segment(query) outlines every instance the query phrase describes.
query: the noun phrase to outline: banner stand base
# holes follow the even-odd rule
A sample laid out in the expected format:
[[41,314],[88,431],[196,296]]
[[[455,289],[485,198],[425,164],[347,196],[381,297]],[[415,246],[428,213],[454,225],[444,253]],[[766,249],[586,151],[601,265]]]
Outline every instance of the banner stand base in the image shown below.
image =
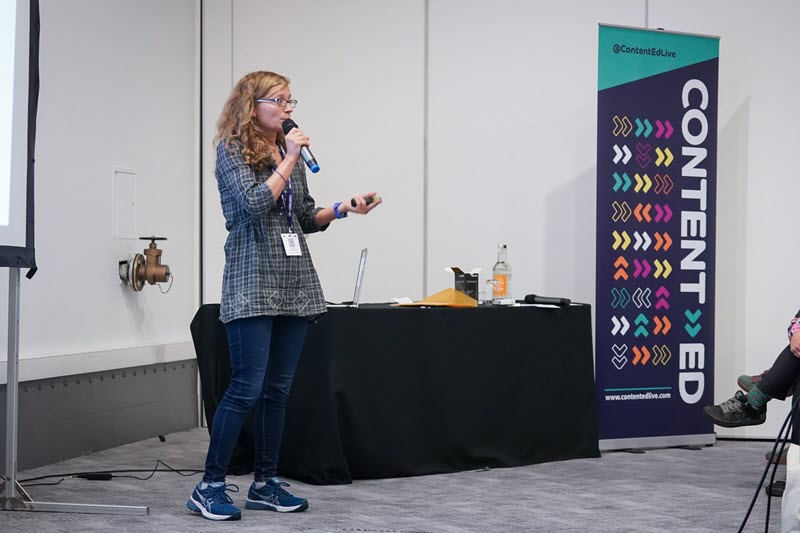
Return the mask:
[[652,437],[646,437],[619,439],[605,439],[599,440],[599,448],[601,452],[631,449],[656,448],[687,446],[701,446],[714,445],[717,439],[715,433],[708,434],[688,435],[679,435]]

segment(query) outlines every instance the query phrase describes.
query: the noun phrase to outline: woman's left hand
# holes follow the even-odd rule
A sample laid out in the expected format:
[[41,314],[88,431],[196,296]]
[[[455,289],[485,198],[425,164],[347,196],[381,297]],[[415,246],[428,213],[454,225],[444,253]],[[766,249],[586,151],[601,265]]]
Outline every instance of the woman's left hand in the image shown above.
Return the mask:
[[[367,214],[381,203],[382,203],[382,199],[378,197],[376,192],[372,192],[360,195],[355,195],[353,198],[357,204],[354,208],[349,200],[346,203],[346,207],[347,211],[359,214]],[[367,203],[368,199],[373,199],[371,203]]]

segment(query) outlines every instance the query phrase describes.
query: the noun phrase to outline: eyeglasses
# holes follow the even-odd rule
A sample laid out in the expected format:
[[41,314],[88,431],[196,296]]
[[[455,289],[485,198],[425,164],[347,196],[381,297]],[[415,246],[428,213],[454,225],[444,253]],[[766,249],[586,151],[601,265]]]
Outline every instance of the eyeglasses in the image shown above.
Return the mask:
[[283,98],[261,98],[254,100],[258,103],[273,103],[282,108],[288,104],[291,108],[295,108],[297,104],[297,100],[293,99],[291,100],[287,100]]

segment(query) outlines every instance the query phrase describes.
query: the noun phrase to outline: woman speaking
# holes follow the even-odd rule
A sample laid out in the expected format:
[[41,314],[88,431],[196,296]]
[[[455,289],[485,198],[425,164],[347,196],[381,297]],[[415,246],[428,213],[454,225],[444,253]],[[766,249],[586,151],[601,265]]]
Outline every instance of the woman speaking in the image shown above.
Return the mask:
[[333,220],[348,217],[348,213],[367,214],[381,203],[374,192],[354,196],[352,201],[338,202],[329,207],[318,207],[309,192],[300,149],[309,146],[310,139],[289,119],[297,102],[292,96],[287,77],[262,70],[245,75],[233,88],[216,126],[216,174],[228,236],[226,243],[220,319],[227,327],[231,361],[231,381],[214,415],[203,479],[195,488],[186,506],[212,520],[236,520],[242,516],[226,491],[238,492],[238,486],[225,484],[228,465],[240,430],[252,408],[255,442],[254,477],[245,502],[246,509],[297,512],[308,508],[307,500],[291,495],[275,477],[284,423],[285,406],[310,318],[326,312],[324,296],[305,241],[305,235],[326,229]]

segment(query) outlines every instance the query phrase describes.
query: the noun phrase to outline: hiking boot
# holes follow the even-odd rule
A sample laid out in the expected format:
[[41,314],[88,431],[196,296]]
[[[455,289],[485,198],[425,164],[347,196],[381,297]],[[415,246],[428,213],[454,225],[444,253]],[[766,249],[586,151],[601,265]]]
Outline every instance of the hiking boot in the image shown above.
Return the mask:
[[766,370],[758,375],[751,376],[749,375],[742,375],[738,377],[737,382],[738,386],[747,393],[753,387],[759,384],[760,382],[769,371],[770,370]]
[[231,498],[226,493],[225,491],[238,492],[239,488],[235,485],[226,485],[224,481],[209,483],[205,489],[200,488],[202,482],[197,485],[187,503],[187,507],[192,511],[201,513],[205,518],[218,521],[227,520],[240,520],[242,511],[233,505]]
[[[737,382],[738,386],[743,390],[747,392],[755,386],[759,384],[767,374],[770,370],[766,370],[758,375],[753,376],[747,375],[742,375],[738,377]],[[792,388],[790,388],[787,394],[787,398],[788,397],[792,396]]]
[[251,484],[247,497],[245,506],[247,509],[260,510],[268,510],[285,513],[290,512],[300,512],[308,509],[308,500],[293,496],[283,488],[290,486],[288,483],[280,482],[275,478],[270,478],[262,488],[256,488],[255,483]]
[[704,407],[703,412],[705,416],[711,420],[717,425],[730,428],[753,425],[763,424],[766,420],[766,405],[759,409],[755,409],[748,403],[746,395],[741,391],[737,391],[734,397],[718,405]]

